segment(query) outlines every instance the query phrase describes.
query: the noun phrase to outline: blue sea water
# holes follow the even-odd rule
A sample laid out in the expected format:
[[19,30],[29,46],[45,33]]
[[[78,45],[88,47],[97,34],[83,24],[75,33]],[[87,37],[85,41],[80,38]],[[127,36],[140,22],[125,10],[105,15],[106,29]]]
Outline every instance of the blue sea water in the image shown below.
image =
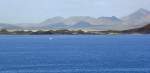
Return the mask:
[[0,38],[0,73],[150,73],[150,35],[1,35]]

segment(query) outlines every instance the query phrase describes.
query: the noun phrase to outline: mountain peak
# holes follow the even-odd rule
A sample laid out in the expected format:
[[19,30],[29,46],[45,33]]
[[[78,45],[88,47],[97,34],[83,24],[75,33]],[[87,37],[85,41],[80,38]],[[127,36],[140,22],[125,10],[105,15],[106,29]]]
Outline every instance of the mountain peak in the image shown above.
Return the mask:
[[76,19],[80,20],[91,19],[93,17],[87,16],[74,16],[67,18],[70,19]]
[[54,17],[51,19],[64,19],[64,17],[58,16]]
[[149,11],[145,9],[141,8],[134,13],[135,14],[140,14],[145,15],[150,14],[150,11]]
[[140,9],[133,13],[128,16],[127,16],[122,19],[129,20],[137,20],[135,19],[139,20],[143,19],[145,16],[149,16],[150,15],[150,11],[146,10],[147,9],[140,8]]
[[51,24],[60,23],[65,19],[62,17],[59,16],[55,17],[48,19],[45,21],[40,24]]
[[149,11],[143,8],[141,8],[137,11],[145,12],[149,12]]
[[104,20],[115,21],[120,21],[120,19],[115,16],[111,16],[113,17],[99,17],[98,19]]

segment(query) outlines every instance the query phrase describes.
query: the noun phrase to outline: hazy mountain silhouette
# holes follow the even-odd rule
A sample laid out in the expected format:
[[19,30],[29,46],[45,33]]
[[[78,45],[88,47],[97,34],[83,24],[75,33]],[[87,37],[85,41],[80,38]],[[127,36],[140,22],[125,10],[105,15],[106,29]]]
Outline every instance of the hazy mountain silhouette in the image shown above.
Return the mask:
[[21,29],[21,27],[10,24],[2,23],[0,23],[0,29]]
[[9,30],[10,27],[15,28],[16,26],[16,25],[25,29],[78,29],[83,28],[81,29],[96,30],[124,30],[136,28],[142,27],[146,24],[150,23],[150,11],[149,11],[145,9],[142,8],[140,9],[135,12],[134,12],[131,14],[122,18],[118,18],[114,16],[110,17],[103,17],[95,18],[87,16],[74,16],[67,18],[61,17],[59,16],[48,19],[40,23],[33,24],[29,23],[23,24],[17,24],[14,26],[15,25],[2,24],[1,23],[0,28],[6,28],[6,26]]
[[150,23],[150,11],[149,11],[145,9],[142,8],[133,13],[121,19],[127,24],[128,24],[128,26],[132,28],[136,28],[144,26],[146,24]]

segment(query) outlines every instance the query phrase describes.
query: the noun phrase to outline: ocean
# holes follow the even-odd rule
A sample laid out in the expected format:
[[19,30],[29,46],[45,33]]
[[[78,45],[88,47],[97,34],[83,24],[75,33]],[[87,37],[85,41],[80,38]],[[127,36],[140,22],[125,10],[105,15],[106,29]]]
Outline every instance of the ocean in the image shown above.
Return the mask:
[[150,35],[1,35],[0,38],[0,73],[150,73]]

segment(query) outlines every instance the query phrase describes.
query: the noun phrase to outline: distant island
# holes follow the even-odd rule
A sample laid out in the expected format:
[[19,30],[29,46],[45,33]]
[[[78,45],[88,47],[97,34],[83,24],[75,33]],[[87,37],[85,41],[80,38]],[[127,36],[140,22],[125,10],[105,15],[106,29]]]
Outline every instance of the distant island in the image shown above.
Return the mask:
[[66,30],[68,29],[60,30],[44,30],[30,31],[22,31],[24,30],[18,31],[9,31],[6,29],[2,29],[0,30],[0,34],[16,35],[50,35],[54,34],[52,35],[57,34],[55,35],[59,34],[63,34],[74,35],[87,35],[85,34],[91,35],[89,34],[93,35],[97,35],[112,34],[150,34],[150,24],[149,24],[145,26],[140,28],[126,30],[120,31],[115,30],[101,31],[90,31],[76,30]]
[[134,33],[145,34],[150,34],[150,24],[146,25],[143,27],[132,29],[127,30],[123,31],[122,32],[122,33],[126,33],[130,34]]
[[74,16],[67,18],[61,17],[59,16],[48,19],[40,23],[22,23],[14,24],[0,23],[0,34],[21,35],[27,34],[28,35],[39,35],[44,34],[42,35],[53,34],[70,34],[74,35],[81,34],[131,34],[135,33],[140,34],[149,34],[150,32],[150,11],[142,8],[133,13],[128,15],[121,18],[115,17],[117,16],[107,17],[101,17],[95,18],[87,16]]

